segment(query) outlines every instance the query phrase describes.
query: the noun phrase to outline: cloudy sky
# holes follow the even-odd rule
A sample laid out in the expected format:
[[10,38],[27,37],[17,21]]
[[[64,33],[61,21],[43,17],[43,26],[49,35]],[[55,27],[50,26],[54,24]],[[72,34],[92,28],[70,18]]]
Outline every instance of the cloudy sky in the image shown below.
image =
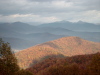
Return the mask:
[[0,22],[13,22],[17,21],[26,22],[40,22],[45,23],[58,21],[65,20],[75,22],[80,20],[82,21],[94,23],[100,23],[100,0],[0,0]]

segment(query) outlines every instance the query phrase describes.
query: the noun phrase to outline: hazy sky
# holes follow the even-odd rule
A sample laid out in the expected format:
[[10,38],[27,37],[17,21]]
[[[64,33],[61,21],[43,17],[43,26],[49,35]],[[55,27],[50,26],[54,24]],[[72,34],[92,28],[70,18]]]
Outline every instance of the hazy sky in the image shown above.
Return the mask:
[[28,22],[51,22],[65,20],[69,21],[73,21],[73,22],[81,20],[83,21],[95,23],[100,23],[100,0],[0,0],[0,22],[13,22],[17,21]]

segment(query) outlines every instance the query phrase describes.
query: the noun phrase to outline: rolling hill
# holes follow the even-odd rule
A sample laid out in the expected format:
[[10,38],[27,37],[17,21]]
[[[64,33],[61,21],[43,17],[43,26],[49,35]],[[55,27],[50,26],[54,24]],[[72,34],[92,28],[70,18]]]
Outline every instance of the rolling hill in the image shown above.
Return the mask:
[[66,56],[71,56],[78,55],[89,54],[93,53],[100,52],[100,43],[98,43],[90,41],[85,40],[78,37],[65,37],[55,40],[43,43],[44,44],[39,44],[35,46],[28,48],[18,52],[15,54],[18,60],[19,64],[20,67],[22,68],[26,68],[30,66],[30,65],[34,63],[34,64],[40,61],[47,56],[52,55],[61,55],[59,54]]

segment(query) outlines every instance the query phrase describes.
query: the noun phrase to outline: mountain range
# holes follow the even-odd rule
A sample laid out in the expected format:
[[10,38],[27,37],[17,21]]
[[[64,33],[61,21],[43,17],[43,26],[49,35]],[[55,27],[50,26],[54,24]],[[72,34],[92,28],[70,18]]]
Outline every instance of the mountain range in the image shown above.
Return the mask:
[[71,36],[75,36],[80,37],[87,40],[96,42],[100,42],[100,25],[98,25],[90,23],[79,21],[80,22],[76,22],[72,23],[74,22],[64,21],[58,21],[60,22],[47,23],[36,26],[37,25],[30,25],[26,23],[19,22],[9,23],[0,23],[0,38],[4,38],[2,39],[6,42],[9,42],[12,48],[17,50],[21,50],[29,47],[34,46],[38,44],[39,44],[49,41],[57,39],[63,37]]
[[40,44],[37,45],[23,50],[16,53],[15,54],[18,60],[19,65],[21,68],[25,68],[30,67],[30,66],[35,64],[46,58],[47,58],[49,57],[45,57],[50,55],[61,56],[71,56],[78,55],[89,54],[93,53],[100,52],[100,43],[98,43],[90,41],[85,40],[78,37],[64,37],[56,40],[55,40],[47,42]]
[[[48,23],[40,25],[42,27],[53,27],[57,28],[55,27],[65,28],[71,30],[78,31],[82,31],[85,32],[83,31],[90,32],[100,32],[100,25],[92,24],[94,23],[89,23],[81,21],[76,22],[62,21],[57,21],[59,22]],[[95,25],[96,25],[96,26],[95,27]]]

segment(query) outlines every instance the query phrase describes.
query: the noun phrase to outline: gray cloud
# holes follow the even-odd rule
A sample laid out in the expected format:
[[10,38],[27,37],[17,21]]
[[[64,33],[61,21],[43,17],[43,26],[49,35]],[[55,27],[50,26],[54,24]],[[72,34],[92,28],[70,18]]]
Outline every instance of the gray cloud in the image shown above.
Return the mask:
[[[37,2],[47,2],[58,1],[63,1],[61,0],[28,0],[26,1]],[[70,1],[68,0],[63,0],[66,1]]]
[[86,2],[84,3],[86,4],[82,4],[88,8],[86,9],[93,10],[100,10],[100,0],[90,0]]
[[[87,10],[87,12],[90,11],[95,11],[93,10],[97,11],[92,13],[94,14],[91,14],[91,16],[95,14],[96,15],[95,13],[98,12],[98,14],[100,10],[99,6],[100,8],[100,0],[0,0],[0,15],[2,15],[2,18],[6,16],[19,14],[20,15],[31,14],[35,15],[39,15],[41,18],[46,17],[55,17],[61,20],[66,19],[67,16],[70,20],[73,19],[69,17],[71,16],[72,18],[72,14],[70,14],[68,13],[73,13],[73,15],[75,15],[80,14],[80,17],[79,16],[78,19],[80,18],[81,19],[81,14],[79,13],[82,13],[83,14],[82,19],[84,16],[84,13],[85,15]],[[74,16],[76,19],[77,17],[78,16]],[[64,17],[59,16],[61,15]],[[35,19],[34,17],[33,21]],[[89,16],[88,18],[90,18]]]
[[38,2],[50,2],[55,0],[28,0],[26,1]]

